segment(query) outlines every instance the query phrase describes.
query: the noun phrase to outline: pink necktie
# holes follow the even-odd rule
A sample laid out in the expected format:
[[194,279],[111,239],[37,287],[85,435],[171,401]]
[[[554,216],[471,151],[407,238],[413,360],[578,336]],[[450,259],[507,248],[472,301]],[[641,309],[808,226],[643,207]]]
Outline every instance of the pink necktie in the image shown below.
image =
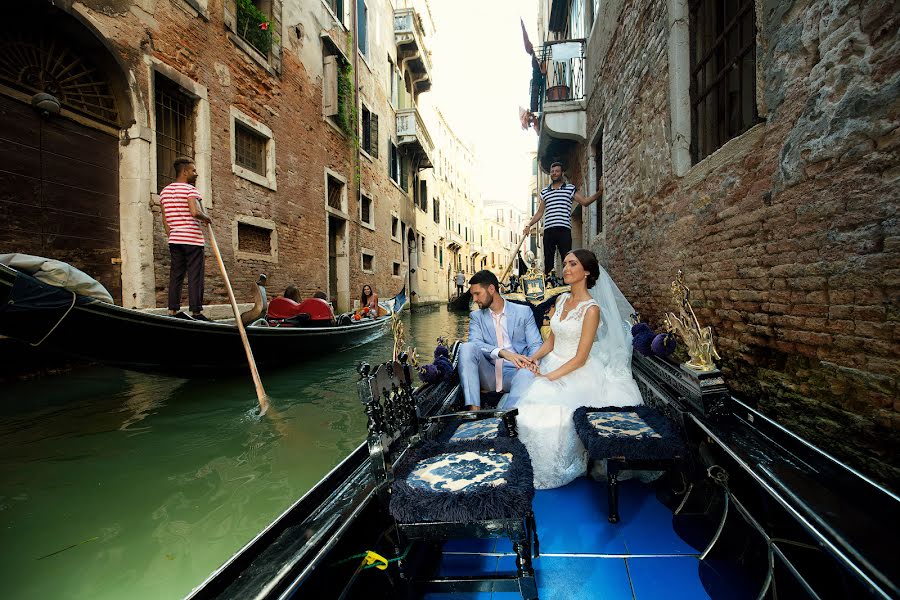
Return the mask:
[[[498,356],[497,360],[495,362],[496,392],[502,392],[503,388],[503,364],[504,360]],[[502,349],[505,345],[505,341],[500,321],[503,313],[498,314],[491,313],[495,323],[495,329],[498,346]]]

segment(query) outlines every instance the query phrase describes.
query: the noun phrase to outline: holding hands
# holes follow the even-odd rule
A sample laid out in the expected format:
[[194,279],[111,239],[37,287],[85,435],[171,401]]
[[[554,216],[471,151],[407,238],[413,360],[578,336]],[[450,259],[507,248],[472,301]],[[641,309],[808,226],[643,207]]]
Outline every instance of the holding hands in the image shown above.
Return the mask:
[[498,356],[513,363],[518,369],[525,368],[537,374],[538,370],[537,362],[526,356],[505,349],[500,351]]

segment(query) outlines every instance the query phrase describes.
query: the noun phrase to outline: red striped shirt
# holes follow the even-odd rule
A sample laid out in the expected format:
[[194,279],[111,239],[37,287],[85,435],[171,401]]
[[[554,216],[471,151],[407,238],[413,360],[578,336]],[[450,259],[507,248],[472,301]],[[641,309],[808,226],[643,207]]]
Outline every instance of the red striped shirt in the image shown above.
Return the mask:
[[200,224],[190,213],[189,199],[193,198],[201,203],[201,196],[197,188],[190,184],[177,182],[167,185],[160,193],[160,202],[162,206],[165,220],[169,227],[169,233],[168,244],[183,244],[205,246],[205,240]]

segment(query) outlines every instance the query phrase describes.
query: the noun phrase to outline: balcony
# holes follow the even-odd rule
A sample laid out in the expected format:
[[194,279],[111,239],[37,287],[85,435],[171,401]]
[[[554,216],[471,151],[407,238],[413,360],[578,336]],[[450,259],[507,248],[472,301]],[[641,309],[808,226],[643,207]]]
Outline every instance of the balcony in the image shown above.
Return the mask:
[[573,146],[586,140],[585,71],[585,42],[582,38],[549,42],[536,51],[541,68],[532,81],[532,103],[541,119],[538,156],[544,170],[549,170],[549,165],[555,158],[565,156]]
[[431,65],[427,50],[424,44],[424,35],[419,16],[414,9],[405,8],[394,10],[394,32],[398,53],[397,59],[399,65],[405,63],[412,79],[412,85],[416,94],[427,91],[431,88]]
[[418,169],[426,169],[432,167],[431,157],[433,152],[433,142],[416,108],[407,109],[399,109],[396,114],[396,126],[398,141],[398,147],[414,160],[414,164],[418,164]]

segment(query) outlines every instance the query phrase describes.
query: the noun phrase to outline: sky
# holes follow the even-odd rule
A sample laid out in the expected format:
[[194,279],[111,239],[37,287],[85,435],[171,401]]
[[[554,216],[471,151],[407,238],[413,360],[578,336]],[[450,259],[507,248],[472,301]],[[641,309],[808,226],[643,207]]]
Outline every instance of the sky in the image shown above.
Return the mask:
[[537,2],[533,0],[430,0],[429,4],[435,27],[434,36],[426,41],[432,54],[432,89],[420,98],[420,102],[431,102],[440,109],[452,129],[474,151],[476,168],[473,180],[479,187],[483,201],[502,200],[512,202],[530,214],[531,152],[537,148],[537,137],[534,130],[523,131],[519,123],[519,107],[529,106],[530,57],[525,53],[520,24],[520,16],[524,21],[532,43],[536,43],[536,20]]

